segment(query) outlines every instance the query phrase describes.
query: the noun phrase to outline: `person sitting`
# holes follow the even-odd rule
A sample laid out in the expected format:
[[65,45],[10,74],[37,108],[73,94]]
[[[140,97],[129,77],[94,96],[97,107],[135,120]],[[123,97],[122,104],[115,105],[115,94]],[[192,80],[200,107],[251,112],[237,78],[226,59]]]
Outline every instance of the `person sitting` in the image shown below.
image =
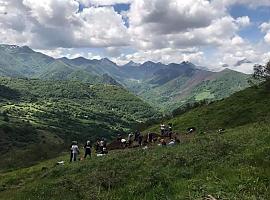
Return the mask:
[[196,131],[196,128],[195,127],[191,127],[187,129],[187,134],[190,134]]
[[87,156],[88,154],[91,159],[91,150],[92,146],[90,141],[87,141],[84,147],[85,151],[84,160]]
[[73,141],[70,149],[71,153],[70,160],[70,162],[75,161],[77,160],[77,156],[79,153],[79,148],[76,141]]
[[165,139],[161,139],[160,142],[161,146],[166,146],[166,142]]
[[168,144],[168,146],[174,146],[175,145],[175,141],[176,140],[172,139],[171,140]]
[[117,141],[121,142],[122,138],[121,134],[118,134],[117,137]]
[[221,128],[218,130],[219,135],[220,134],[221,134],[225,132],[225,129]]
[[108,151],[106,147],[103,147],[102,150],[102,152],[100,153],[104,154],[108,154]]
[[180,144],[180,139],[178,139],[175,135],[174,139],[176,144]]
[[121,144],[122,148],[126,148],[127,143],[126,139],[122,138],[124,139],[121,139]]

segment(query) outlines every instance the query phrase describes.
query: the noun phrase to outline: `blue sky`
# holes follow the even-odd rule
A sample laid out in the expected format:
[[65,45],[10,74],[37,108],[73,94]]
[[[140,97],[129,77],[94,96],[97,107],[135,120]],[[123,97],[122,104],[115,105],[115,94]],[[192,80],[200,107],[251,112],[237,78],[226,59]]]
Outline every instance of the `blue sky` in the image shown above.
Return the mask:
[[250,26],[240,31],[239,34],[250,41],[255,42],[259,42],[263,37],[264,36],[262,32],[260,31],[259,26],[262,23],[270,20],[270,11],[269,7],[259,7],[255,8],[249,7],[245,5],[234,5],[229,9],[229,13],[235,18],[243,16],[248,16],[250,19],[252,23]]

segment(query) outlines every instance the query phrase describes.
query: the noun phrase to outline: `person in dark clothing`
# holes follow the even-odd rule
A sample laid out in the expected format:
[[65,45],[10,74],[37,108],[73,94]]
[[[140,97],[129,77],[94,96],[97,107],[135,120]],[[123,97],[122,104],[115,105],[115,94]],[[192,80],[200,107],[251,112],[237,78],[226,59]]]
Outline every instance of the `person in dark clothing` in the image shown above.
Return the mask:
[[99,143],[99,151],[101,154],[105,154],[106,151],[107,153],[107,141],[103,136]]
[[172,128],[172,123],[169,123],[168,125],[168,129],[171,133],[173,131]]
[[143,136],[141,135],[139,135],[138,140],[139,146],[142,146]]
[[165,126],[166,125],[162,124],[160,126],[161,135],[164,136],[165,134]]
[[178,139],[175,135],[174,139],[176,143],[176,144],[180,144],[180,139]]
[[107,140],[103,137],[102,136],[101,143],[102,148],[103,147],[107,147]]
[[97,139],[95,147],[96,152],[100,152],[100,148],[101,150],[100,145],[100,141],[101,143],[100,139]]
[[148,143],[152,143],[153,141],[153,134],[149,132],[147,136],[149,137],[147,137]]
[[127,141],[129,146],[131,146],[132,143],[132,139],[133,135],[131,132],[129,135],[128,133],[128,137]]
[[138,141],[139,137],[141,133],[137,130],[135,133],[135,136],[134,141]]
[[84,160],[87,156],[88,154],[91,159],[91,150],[92,146],[90,142],[91,141],[87,141],[87,142],[84,147],[85,151]]
[[121,142],[122,138],[121,134],[118,134],[117,137],[117,141],[120,142]]

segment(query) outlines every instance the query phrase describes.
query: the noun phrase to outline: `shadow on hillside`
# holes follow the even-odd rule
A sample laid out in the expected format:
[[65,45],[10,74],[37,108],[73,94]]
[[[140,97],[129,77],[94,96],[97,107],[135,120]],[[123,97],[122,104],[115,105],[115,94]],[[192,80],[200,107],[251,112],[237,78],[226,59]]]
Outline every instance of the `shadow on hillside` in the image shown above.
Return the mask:
[[2,98],[3,99],[12,100],[16,100],[20,99],[21,94],[16,90],[15,90],[3,85],[0,85],[0,102]]

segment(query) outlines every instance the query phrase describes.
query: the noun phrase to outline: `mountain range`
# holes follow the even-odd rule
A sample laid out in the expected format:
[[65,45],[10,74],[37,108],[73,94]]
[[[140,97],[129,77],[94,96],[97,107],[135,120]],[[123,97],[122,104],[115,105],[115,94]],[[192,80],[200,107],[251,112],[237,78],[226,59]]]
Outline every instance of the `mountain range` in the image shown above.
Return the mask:
[[35,51],[26,46],[21,47],[14,45],[0,45],[0,76],[11,77],[16,77],[47,80],[68,80],[79,81],[92,84],[106,84],[122,86],[134,93],[153,106],[163,110],[170,111],[191,102],[206,100],[211,101],[224,98],[235,92],[248,87],[248,79],[250,76],[242,73],[227,69],[220,72],[212,72],[188,62],[166,64],[149,61],[141,64],[131,61],[125,65],[120,66],[106,58],[99,60],[96,59],[92,60],[81,57],[70,59],[65,57],[57,59]]

